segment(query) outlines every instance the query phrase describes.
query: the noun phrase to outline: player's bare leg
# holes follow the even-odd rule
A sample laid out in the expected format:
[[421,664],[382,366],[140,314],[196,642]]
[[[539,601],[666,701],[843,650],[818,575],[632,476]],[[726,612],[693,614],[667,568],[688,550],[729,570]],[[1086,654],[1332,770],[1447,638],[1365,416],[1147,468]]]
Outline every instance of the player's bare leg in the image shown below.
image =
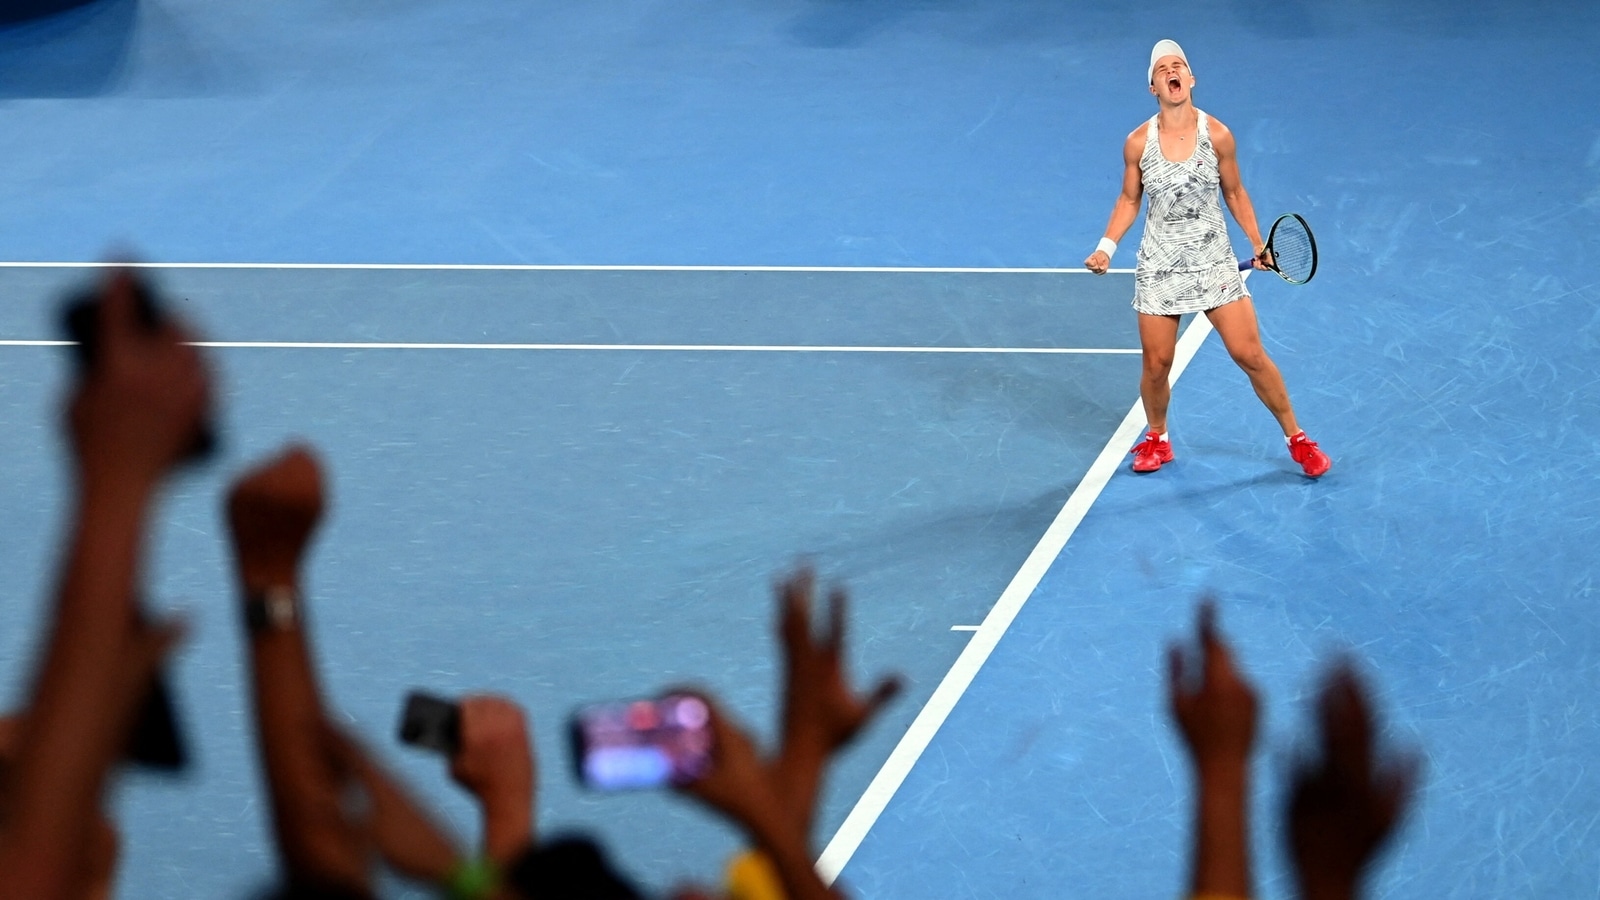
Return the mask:
[[1300,432],[1284,380],[1262,344],[1252,298],[1244,297],[1206,312],[1232,359],[1248,377],[1258,397],[1278,421],[1286,438]]
[[1209,311],[1208,316],[1233,360],[1247,374],[1257,395],[1278,421],[1287,441],[1290,454],[1309,477],[1316,478],[1327,472],[1331,466],[1331,460],[1298,426],[1283,378],[1262,345],[1253,304],[1250,298],[1246,297]]
[[1165,439],[1167,410],[1170,400],[1170,374],[1175,354],[1179,316],[1138,314],[1142,354],[1141,397],[1147,416],[1147,431],[1140,443],[1133,448],[1133,471],[1140,473],[1154,472],[1173,458],[1170,442]]
[[1149,429],[1159,434],[1167,433],[1167,413],[1171,394],[1170,375],[1175,355],[1179,321],[1179,316],[1154,315],[1140,313],[1138,317],[1138,328],[1142,353],[1142,371],[1140,385],[1140,395],[1146,414]]

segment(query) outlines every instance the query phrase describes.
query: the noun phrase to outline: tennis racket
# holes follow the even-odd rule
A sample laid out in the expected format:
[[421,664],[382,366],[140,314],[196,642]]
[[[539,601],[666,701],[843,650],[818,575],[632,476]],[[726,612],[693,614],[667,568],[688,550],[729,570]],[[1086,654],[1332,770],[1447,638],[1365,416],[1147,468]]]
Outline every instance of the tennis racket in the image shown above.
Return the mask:
[[[1304,284],[1310,281],[1317,269],[1317,252],[1314,238],[1305,220],[1297,214],[1287,214],[1277,218],[1271,228],[1261,256],[1268,269],[1274,272],[1291,284]],[[1253,267],[1254,259],[1246,259],[1239,262],[1239,270],[1244,271]]]

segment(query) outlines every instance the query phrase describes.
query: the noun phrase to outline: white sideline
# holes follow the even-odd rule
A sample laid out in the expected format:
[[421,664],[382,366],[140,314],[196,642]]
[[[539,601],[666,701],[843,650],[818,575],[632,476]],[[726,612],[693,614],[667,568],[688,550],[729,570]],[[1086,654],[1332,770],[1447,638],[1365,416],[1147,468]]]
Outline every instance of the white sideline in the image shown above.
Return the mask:
[[[1142,405],[1136,402],[978,629],[819,857],[815,868],[828,885],[837,878],[1037,586],[1127,454],[1145,424]],[[1212,330],[1208,318],[1197,314],[1178,341],[1169,382],[1174,384]]]

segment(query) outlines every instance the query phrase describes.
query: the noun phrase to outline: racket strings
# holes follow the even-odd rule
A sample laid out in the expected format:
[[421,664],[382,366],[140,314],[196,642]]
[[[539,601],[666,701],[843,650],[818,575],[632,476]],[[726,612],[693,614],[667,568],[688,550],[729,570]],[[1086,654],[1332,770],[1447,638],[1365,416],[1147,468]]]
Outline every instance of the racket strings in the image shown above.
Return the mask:
[[1296,219],[1292,218],[1281,223],[1275,228],[1270,240],[1273,263],[1285,278],[1293,282],[1302,283],[1310,279],[1316,268],[1316,254],[1313,241],[1307,228]]

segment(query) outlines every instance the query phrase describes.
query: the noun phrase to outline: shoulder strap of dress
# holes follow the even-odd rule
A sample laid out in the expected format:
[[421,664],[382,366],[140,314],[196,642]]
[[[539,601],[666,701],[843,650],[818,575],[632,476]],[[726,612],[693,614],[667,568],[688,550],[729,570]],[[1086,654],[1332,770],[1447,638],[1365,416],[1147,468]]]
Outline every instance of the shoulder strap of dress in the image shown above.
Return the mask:
[[1153,116],[1148,120],[1146,133],[1147,147],[1151,141],[1159,142],[1158,123],[1158,116]]
[[1198,136],[1209,140],[1209,129],[1208,124],[1209,118],[1207,114],[1202,111],[1197,109],[1197,132]]

